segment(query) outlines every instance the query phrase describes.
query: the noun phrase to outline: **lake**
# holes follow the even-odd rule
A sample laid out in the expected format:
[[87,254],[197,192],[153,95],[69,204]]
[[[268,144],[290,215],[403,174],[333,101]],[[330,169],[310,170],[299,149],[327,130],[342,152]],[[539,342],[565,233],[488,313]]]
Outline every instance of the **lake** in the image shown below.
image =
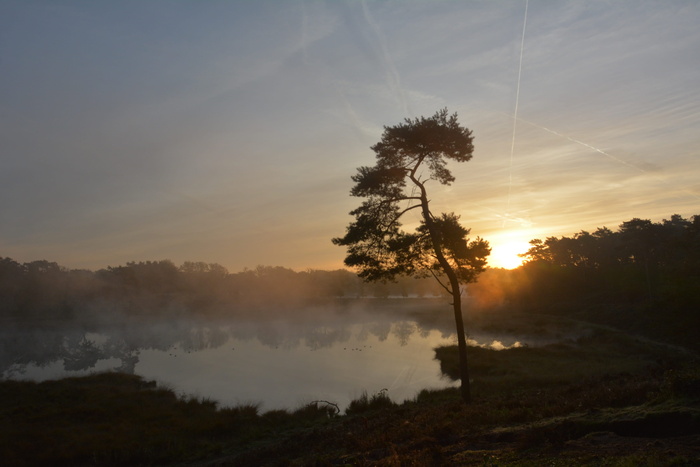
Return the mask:
[[[262,411],[277,409],[293,409],[312,401],[321,400],[332,402],[343,409],[365,391],[370,395],[383,391],[396,402],[412,398],[422,389],[451,387],[456,384],[442,375],[433,348],[456,343],[450,309],[443,306],[436,310],[431,307],[410,313],[397,312],[400,306],[369,312],[360,310],[287,312],[282,316],[263,314],[257,318],[211,319],[112,320],[104,325],[56,325],[30,328],[6,327],[0,334],[0,367],[3,379],[27,379],[39,381],[113,370],[136,374],[170,388],[181,394],[213,399],[225,406],[247,403],[260,403]],[[486,343],[498,348],[500,341],[492,341],[492,336],[482,336]]]

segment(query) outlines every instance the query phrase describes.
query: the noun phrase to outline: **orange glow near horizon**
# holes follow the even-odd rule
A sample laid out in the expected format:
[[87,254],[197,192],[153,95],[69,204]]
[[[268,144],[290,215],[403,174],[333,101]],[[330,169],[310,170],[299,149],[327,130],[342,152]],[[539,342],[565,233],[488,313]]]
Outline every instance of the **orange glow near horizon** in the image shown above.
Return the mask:
[[492,251],[488,259],[489,266],[498,268],[511,269],[519,267],[522,263],[524,258],[517,256],[526,252],[531,246],[528,241],[520,240],[511,237],[509,238],[504,238],[500,241],[496,240],[491,243]]

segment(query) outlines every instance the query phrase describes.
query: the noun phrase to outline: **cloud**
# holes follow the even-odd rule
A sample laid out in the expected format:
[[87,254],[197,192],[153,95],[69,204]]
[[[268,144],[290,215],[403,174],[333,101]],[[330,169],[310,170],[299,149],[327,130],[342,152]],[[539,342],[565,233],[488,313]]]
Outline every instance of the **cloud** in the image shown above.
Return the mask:
[[43,258],[94,267],[130,260],[169,258],[221,262],[233,271],[260,263],[302,268],[341,263],[343,251],[323,239],[342,234],[357,200],[347,195],[355,168],[374,161],[370,146],[379,140],[383,125],[392,125],[414,115],[431,115],[442,106],[459,112],[460,121],[475,132],[475,159],[452,169],[458,181],[448,190],[434,189],[435,209],[460,212],[475,236],[516,228],[534,235],[566,234],[604,224],[614,226],[630,218],[696,214],[700,104],[700,68],[696,66],[700,8],[693,3],[583,2],[529,2],[515,140],[510,157],[525,2],[225,2],[198,4],[130,3],[51,5],[12,1],[4,3],[0,23],[6,47],[0,50],[3,73],[0,79],[0,137],[4,156],[0,182],[0,249],[22,261]]
[[381,58],[385,69],[386,79],[386,83],[400,103],[402,112],[407,115],[412,115],[409,103],[403,90],[400,77],[389,50],[387,42],[383,35],[382,31],[370,12],[366,0],[361,1],[363,16],[373,33],[377,41],[379,50],[378,54]]

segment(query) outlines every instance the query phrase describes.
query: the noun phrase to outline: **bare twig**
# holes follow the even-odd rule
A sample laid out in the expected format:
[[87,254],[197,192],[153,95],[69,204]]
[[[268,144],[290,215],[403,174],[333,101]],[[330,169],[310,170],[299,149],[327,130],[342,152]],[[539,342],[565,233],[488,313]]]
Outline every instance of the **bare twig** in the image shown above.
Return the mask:
[[309,405],[314,404],[323,403],[334,408],[336,412],[335,412],[334,416],[340,414],[340,409],[338,405],[334,403],[328,401],[322,400],[317,400],[310,402]]

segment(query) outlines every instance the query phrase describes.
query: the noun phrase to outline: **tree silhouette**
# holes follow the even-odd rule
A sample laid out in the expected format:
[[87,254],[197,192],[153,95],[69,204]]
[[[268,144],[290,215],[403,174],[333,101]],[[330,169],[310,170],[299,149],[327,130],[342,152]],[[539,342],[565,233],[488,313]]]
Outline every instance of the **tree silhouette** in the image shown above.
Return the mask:
[[[538,303],[555,300],[572,302],[591,301],[640,302],[645,300],[648,304],[695,303],[700,296],[698,291],[700,238],[697,234],[700,217],[696,215],[690,221],[676,214],[656,224],[648,219],[634,218],[621,224],[616,232],[604,227],[590,233],[582,231],[570,237],[549,237],[545,240],[535,239],[530,242],[531,248],[523,255],[526,259],[523,269],[528,277],[529,288],[533,291],[532,296],[538,295]],[[546,288],[547,294],[540,293]]]
[[[429,118],[409,119],[395,126],[385,127],[381,141],[371,148],[376,154],[376,165],[372,167],[360,167],[352,179],[355,183],[350,195],[366,198],[359,207],[351,212],[356,220],[348,225],[345,237],[332,239],[334,244],[347,247],[346,265],[356,269],[360,277],[367,281],[393,280],[400,275],[423,277],[432,275],[451,296],[457,334],[460,363],[461,394],[465,403],[471,401],[465,332],[461,307],[461,294],[460,283],[472,282],[485,267],[490,248],[487,241],[478,238],[471,242],[467,237],[469,230],[460,225],[458,216],[453,213],[432,214],[426,185],[433,180],[443,185],[450,185],[455,179],[446,166],[448,161],[465,162],[471,160],[473,148],[471,131],[459,125],[456,113],[450,116],[445,108]],[[411,210],[420,210],[421,224],[411,233],[402,230],[400,219]]]

